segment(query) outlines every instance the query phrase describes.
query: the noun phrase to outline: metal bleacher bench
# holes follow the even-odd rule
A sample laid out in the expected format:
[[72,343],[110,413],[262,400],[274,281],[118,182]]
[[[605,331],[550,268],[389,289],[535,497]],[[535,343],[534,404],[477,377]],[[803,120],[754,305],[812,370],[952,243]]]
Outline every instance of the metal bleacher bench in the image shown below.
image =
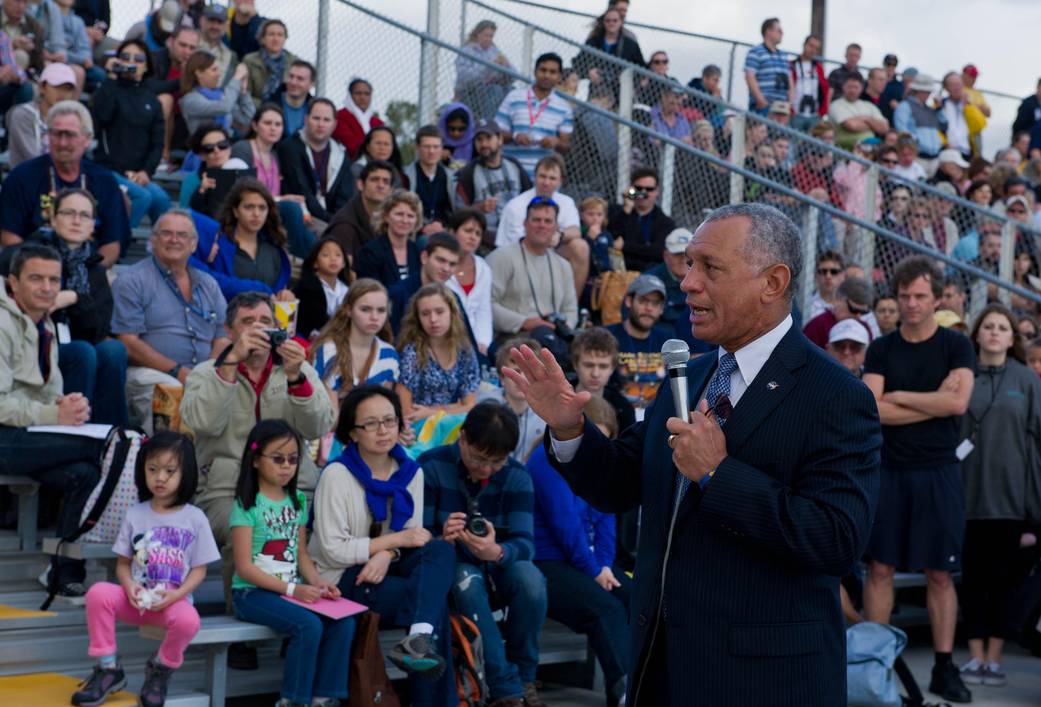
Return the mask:
[[39,484],[24,476],[0,476],[0,486],[7,486],[18,498],[17,533],[20,549],[24,551],[35,551],[37,542],[37,526],[39,495]]
[[114,559],[116,556],[112,549],[111,545],[102,543],[86,543],[82,542],[64,543],[61,548],[61,553],[57,552],[59,539],[53,537],[42,539],[42,551],[47,554],[58,554],[69,559],[86,560],[97,559],[95,560]]

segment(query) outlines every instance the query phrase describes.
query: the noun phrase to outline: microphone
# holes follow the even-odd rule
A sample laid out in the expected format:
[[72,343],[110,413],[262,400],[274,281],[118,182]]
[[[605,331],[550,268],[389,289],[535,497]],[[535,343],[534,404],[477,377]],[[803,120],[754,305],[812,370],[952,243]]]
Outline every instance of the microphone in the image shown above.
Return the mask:
[[673,399],[676,416],[685,422],[689,421],[689,414],[690,408],[687,381],[687,366],[690,356],[689,344],[680,339],[669,339],[663,345],[661,351],[664,364],[668,372],[670,387]]

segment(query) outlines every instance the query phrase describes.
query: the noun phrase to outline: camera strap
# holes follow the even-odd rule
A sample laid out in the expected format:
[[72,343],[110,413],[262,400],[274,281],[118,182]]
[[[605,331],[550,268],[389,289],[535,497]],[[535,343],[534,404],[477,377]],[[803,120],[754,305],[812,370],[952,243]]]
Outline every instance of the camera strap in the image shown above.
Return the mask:
[[[543,313],[539,305],[537,296],[531,276],[531,269],[526,256],[526,249],[523,242],[520,242],[520,249],[524,263],[524,268],[527,278],[535,309],[539,316],[544,319],[547,315]],[[555,302],[556,304],[555,282],[552,265],[548,249],[545,255],[548,269],[551,289],[551,312],[556,311]]]

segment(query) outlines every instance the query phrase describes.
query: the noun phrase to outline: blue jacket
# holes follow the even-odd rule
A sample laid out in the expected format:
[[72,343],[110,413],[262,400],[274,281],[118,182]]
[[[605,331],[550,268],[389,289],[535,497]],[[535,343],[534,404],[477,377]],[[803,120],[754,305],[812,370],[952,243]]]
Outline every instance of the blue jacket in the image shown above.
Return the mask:
[[535,490],[534,535],[536,561],[561,560],[592,577],[596,577],[604,567],[610,567],[615,560],[615,516],[597,511],[573,493],[559,473],[551,466],[544,448],[540,446],[533,451],[527,465]]
[[[234,259],[237,249],[233,241],[226,236],[221,238],[218,221],[192,210],[193,218],[198,235],[197,249],[190,258],[190,264],[216,279],[225,298],[229,301],[238,294],[246,292],[261,292],[267,294],[274,294],[287,287],[291,274],[291,267],[288,255],[284,248],[279,248],[281,263],[280,276],[273,289],[261,281],[238,278],[234,274]],[[218,245],[218,252],[212,263],[207,261],[215,240]],[[267,239],[266,234],[261,231],[261,237]]]

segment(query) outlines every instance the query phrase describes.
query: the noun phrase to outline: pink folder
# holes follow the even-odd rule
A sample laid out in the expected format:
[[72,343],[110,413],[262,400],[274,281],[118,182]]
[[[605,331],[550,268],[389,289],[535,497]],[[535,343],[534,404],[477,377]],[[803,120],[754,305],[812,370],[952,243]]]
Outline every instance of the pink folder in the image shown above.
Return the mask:
[[289,602],[325,616],[335,619],[339,619],[367,611],[368,607],[345,598],[330,599],[322,597],[313,603],[308,603],[283,595],[281,598]]

